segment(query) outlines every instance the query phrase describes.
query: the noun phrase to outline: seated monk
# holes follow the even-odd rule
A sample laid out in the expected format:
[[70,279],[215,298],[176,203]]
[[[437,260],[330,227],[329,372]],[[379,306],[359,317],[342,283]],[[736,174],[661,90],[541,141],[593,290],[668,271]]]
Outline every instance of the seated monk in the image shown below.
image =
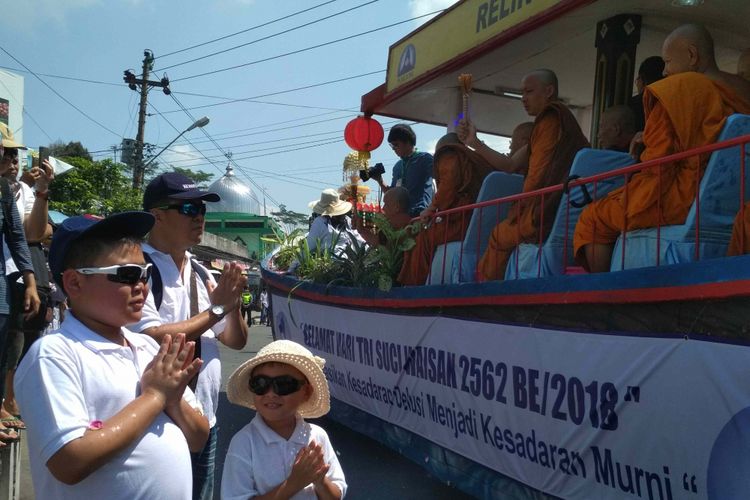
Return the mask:
[[598,147],[602,149],[628,153],[631,142],[637,131],[636,129],[635,114],[630,107],[623,105],[617,105],[606,109],[600,119],[597,138],[598,138]]
[[[410,223],[412,218],[409,214],[410,200],[408,190],[402,186],[397,186],[387,190],[383,196],[383,207],[382,212],[391,227],[397,230],[404,228]],[[363,221],[357,217],[355,221],[356,228],[365,241],[371,246],[379,246],[383,241],[382,235],[378,232],[365,227]]]
[[645,59],[639,67],[635,82],[637,94],[630,98],[628,105],[634,113],[636,131],[642,131],[645,124],[645,120],[643,106],[643,92],[645,87],[663,78],[664,68],[664,62],[660,56],[652,56]]
[[[526,150],[531,139],[534,123],[532,122],[523,122],[515,127],[512,133],[511,140],[509,146],[509,151],[508,156],[513,157],[518,152],[523,149]],[[527,165],[522,165],[522,169],[515,173],[525,175]]]
[[742,210],[737,215],[734,222],[732,234],[727,253],[728,256],[736,256],[750,253],[750,201],[744,205],[744,215]]
[[[496,169],[512,173],[526,171],[523,191],[527,192],[562,183],[566,180],[574,156],[581,149],[589,145],[572,113],[559,99],[557,78],[554,72],[544,69],[529,73],[522,80],[522,102],[528,114],[535,117],[530,143],[510,157],[495,152],[476,139],[476,131],[470,123],[465,124],[465,142],[470,145],[475,144],[477,152],[488,158]],[[508,258],[518,243],[539,241],[540,228],[546,236],[551,228],[562,193],[558,192],[544,196],[544,221],[541,220],[540,198],[524,199],[510,208],[508,217],[494,228],[487,248],[479,263],[479,275],[486,280],[504,279]]]
[[[492,171],[492,167],[480,156],[462,144],[455,133],[448,133],[437,142],[433,163],[433,173],[438,189],[429,206],[421,213],[421,217],[428,217],[439,211],[443,211],[475,203],[484,178]],[[463,240],[471,217],[471,212],[448,214],[442,220],[434,219],[429,227],[419,232],[415,239],[416,244],[412,249],[404,254],[404,260],[398,280],[403,285],[424,285],[430,270],[433,253],[438,246],[447,242]]]
[[[644,106],[646,113],[646,125],[643,134],[644,150],[640,160],[647,161],[715,142],[723,127],[726,117],[735,112],[750,113],[750,83],[736,76],[720,71],[716,64],[711,36],[702,26],[686,25],[677,29],[668,36],[662,48],[666,78],[648,86],[644,93]],[[695,196],[698,180],[696,172],[703,173],[709,154],[661,166],[661,179],[657,167],[635,173],[628,181],[627,201],[624,188],[610,192],[606,197],[591,204],[584,209],[576,226],[574,237],[574,249],[577,261],[591,272],[609,271],[614,243],[622,231],[683,223]]]

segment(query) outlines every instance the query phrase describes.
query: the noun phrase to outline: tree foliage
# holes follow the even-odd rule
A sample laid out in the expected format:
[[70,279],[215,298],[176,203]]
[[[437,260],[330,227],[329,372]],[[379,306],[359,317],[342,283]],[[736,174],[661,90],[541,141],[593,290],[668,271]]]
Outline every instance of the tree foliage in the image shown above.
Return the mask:
[[187,168],[183,168],[172,166],[170,166],[171,170],[178,173],[182,174],[194,180],[195,182],[200,188],[205,189],[209,186],[213,178],[213,174],[200,170],[194,170]]
[[285,234],[291,234],[293,231],[301,226],[306,226],[309,219],[308,215],[290,210],[288,210],[284,204],[279,204],[279,210],[275,212],[271,212],[271,216],[281,225],[283,226]]
[[50,188],[50,207],[69,215],[76,215],[89,213],[106,216],[110,214],[128,210],[140,210],[142,206],[142,193],[132,188],[132,179],[127,174],[125,164],[115,163],[110,159],[99,161],[93,161],[78,157],[67,157],[68,162],[75,168],[56,178]]
[[61,158],[82,158],[91,161],[92,157],[86,148],[78,141],[72,141],[67,144],[61,141],[57,141],[48,146],[50,156]]

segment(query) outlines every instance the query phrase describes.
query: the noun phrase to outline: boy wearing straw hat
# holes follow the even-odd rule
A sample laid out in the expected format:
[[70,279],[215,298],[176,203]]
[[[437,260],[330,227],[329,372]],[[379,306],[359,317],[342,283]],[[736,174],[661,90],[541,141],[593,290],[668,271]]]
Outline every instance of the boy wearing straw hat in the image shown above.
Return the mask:
[[225,500],[255,498],[342,499],[347,488],[343,472],[326,433],[321,427],[306,422],[302,419],[324,416],[330,410],[330,397],[327,380],[322,370],[325,361],[297,343],[287,340],[278,340],[264,347],[252,358],[240,366],[230,377],[227,386],[227,395],[230,402],[251,408],[257,412],[256,416],[233,437],[225,460],[221,488],[221,498]]

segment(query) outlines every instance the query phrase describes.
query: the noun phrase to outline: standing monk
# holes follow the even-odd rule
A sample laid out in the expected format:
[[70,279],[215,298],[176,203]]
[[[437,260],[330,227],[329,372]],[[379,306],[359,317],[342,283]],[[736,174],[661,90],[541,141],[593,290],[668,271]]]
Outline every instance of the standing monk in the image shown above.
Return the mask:
[[[438,212],[471,204],[475,202],[484,179],[493,169],[486,160],[462,144],[455,133],[448,133],[437,142],[432,172],[439,188],[430,204],[420,215],[425,218]],[[404,254],[404,260],[398,280],[403,285],[424,285],[430,269],[432,256],[437,246],[447,242],[463,239],[470,220],[471,213],[455,213],[448,215],[441,220],[433,219],[432,224],[416,236],[416,244],[412,249]]]
[[[713,40],[706,29],[697,25],[684,25],[672,32],[664,42],[662,50],[666,78],[650,85],[644,92],[644,106],[646,113],[646,126],[643,134],[644,150],[640,160],[645,161],[684,151],[714,142],[723,128],[726,117],[735,112],[750,113],[750,83],[737,76],[719,71],[714,56]],[[585,208],[576,226],[574,240],[576,259],[590,272],[609,271],[614,242],[622,231],[683,223],[695,196],[699,176],[705,167],[709,155],[701,155],[633,174],[628,182],[627,201],[624,187],[611,192],[604,198]]]
[[[589,145],[572,113],[559,99],[557,78],[553,70],[541,69],[527,74],[522,81],[522,102],[527,113],[535,118],[531,139],[528,146],[519,150],[512,156],[500,155],[476,139],[476,131],[470,123],[463,124],[459,134],[465,137],[464,143],[475,146],[477,152],[489,160],[495,169],[510,172],[526,172],[523,193],[562,183],[566,180],[574,156],[581,149]],[[479,263],[479,271],[484,280],[503,279],[510,254],[519,243],[538,241],[540,229],[545,236],[551,228],[562,193],[558,192],[544,196],[544,220],[540,220],[542,212],[539,198],[530,198],[519,201],[510,208],[508,217],[494,228],[487,248]]]

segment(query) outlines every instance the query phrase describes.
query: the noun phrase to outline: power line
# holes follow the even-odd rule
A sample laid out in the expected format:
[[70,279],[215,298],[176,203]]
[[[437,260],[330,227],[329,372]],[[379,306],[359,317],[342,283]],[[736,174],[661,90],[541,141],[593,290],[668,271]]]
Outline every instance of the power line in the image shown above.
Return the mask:
[[[337,117],[325,120],[321,120],[313,122],[298,124],[294,126],[283,127],[275,129],[268,129],[258,132],[234,135],[229,137],[219,137],[221,136],[234,134],[241,132],[261,129],[278,125],[295,122],[308,119],[333,114],[331,113],[322,113],[294,119],[270,123],[242,129],[216,134],[212,136],[219,141],[255,135],[259,135],[277,131],[303,127],[315,124],[343,119],[351,117],[347,116]],[[90,154],[101,153],[107,153],[111,152],[111,148],[90,151]],[[194,140],[190,142],[193,144],[200,144],[210,142],[208,139],[198,141]],[[187,142],[176,142],[174,146],[187,144]],[[165,146],[161,144],[155,144],[156,147]],[[353,111],[358,108],[352,108]]]
[[[40,76],[59,79],[75,81],[96,84],[112,86],[121,87],[122,85],[118,83],[109,82],[98,80],[89,79],[67,76],[58,75],[43,73],[36,73]],[[31,72],[24,69],[4,66],[0,66],[0,68],[18,72],[27,73],[31,74]]]
[[202,56],[158,69],[159,72],[194,62],[225,53],[253,44],[283,35],[302,28],[311,26],[312,25],[358,9],[365,6],[375,3],[380,0],[371,0],[367,2],[312,21],[263,37],[238,45]]
[[266,101],[250,99],[242,99],[196,93],[184,92],[173,92],[179,95],[199,97],[216,99],[235,102],[242,101],[251,103],[289,107],[335,111],[350,111],[345,109],[316,106],[277,102],[273,101]]
[[[231,154],[224,152],[230,163],[234,165],[239,170],[244,173],[249,182],[255,186],[258,189],[265,192],[261,186],[254,181],[236,161]],[[194,119],[193,115],[189,112],[175,96],[172,96],[173,100],[183,109],[186,115],[192,119]],[[285,177],[280,177],[277,179],[294,184],[301,185],[305,187],[311,188],[312,186],[293,181]],[[206,130],[202,128],[201,130],[206,137],[211,140],[213,144],[221,149],[217,142],[213,140]],[[264,171],[257,169],[252,169],[254,170],[272,175],[279,175],[273,172]],[[266,195],[272,202],[278,206],[279,202],[275,200],[269,195],[266,192]],[[201,155],[205,157],[201,151]]]
[[163,58],[213,43],[244,33],[282,21],[313,10],[331,3],[333,3],[338,0],[329,0],[322,3],[275,19],[252,27],[217,38],[191,46],[181,49],[159,56],[159,58]]
[[[291,89],[288,89],[239,99],[235,99],[224,102],[185,108],[188,110],[204,109],[204,108],[220,106],[240,102],[248,101],[255,99],[288,93],[319,87],[372,75],[385,72],[387,70],[383,69],[381,70],[373,71],[360,74],[317,83]],[[168,110],[163,113],[169,114],[180,112],[183,110]]]
[[426,17],[434,15],[443,11],[443,9],[432,12],[377,28],[358,33],[334,40],[315,45],[273,56],[253,61],[220,69],[189,76],[173,80],[173,82],[181,81],[219,73],[277,59],[327,46],[380,31]]
[[51,86],[22,62],[6,50],[4,47],[0,46],[0,50],[1,50],[24,68],[61,99],[85,117],[103,129],[120,138],[121,136],[92,117],[78,107],[66,98]]

